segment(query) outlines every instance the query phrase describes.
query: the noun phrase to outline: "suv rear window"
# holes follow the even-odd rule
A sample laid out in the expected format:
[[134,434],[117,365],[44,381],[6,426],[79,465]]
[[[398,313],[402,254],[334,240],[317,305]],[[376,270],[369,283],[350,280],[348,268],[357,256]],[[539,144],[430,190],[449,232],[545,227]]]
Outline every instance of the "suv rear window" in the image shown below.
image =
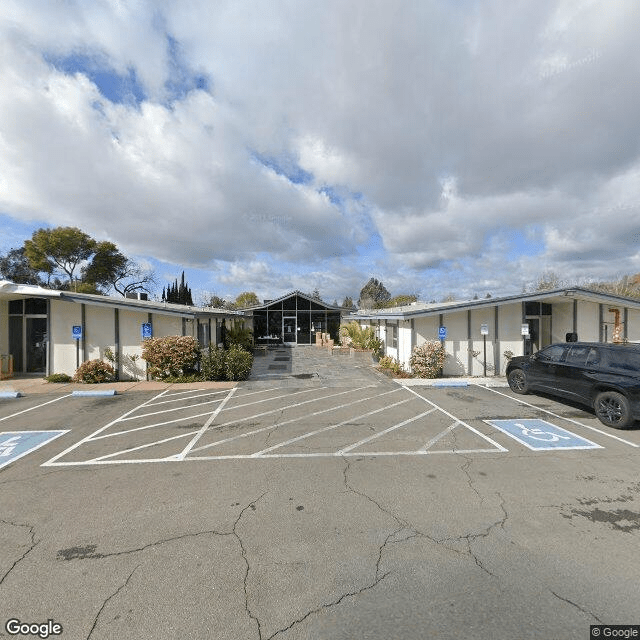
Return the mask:
[[640,373],[640,353],[633,351],[627,351],[623,349],[606,349],[606,358],[608,368],[629,373]]
[[577,346],[577,345],[571,347],[568,352],[566,358],[566,363],[569,364],[581,365],[585,365],[588,357],[591,351],[595,351],[589,346],[583,346],[585,345]]

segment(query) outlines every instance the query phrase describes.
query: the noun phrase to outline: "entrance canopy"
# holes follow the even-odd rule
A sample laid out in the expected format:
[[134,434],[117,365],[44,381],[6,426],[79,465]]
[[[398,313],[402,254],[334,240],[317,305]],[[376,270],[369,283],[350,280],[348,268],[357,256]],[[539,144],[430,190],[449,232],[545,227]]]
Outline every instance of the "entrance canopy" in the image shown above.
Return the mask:
[[252,307],[246,310],[246,315],[252,317],[253,323],[254,340],[258,344],[274,343],[279,344],[314,344],[316,332],[329,333],[334,340],[338,340],[342,309],[297,291],[295,291],[280,298],[273,300],[265,300],[263,305]]

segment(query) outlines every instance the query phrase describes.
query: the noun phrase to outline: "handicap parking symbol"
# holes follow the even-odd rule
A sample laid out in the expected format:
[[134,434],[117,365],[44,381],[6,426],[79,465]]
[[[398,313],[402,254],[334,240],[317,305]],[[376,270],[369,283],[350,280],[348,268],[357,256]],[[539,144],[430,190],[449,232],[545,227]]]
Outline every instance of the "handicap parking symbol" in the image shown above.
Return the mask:
[[602,448],[601,446],[576,434],[544,420],[538,419],[512,419],[502,420],[484,420],[488,423],[532,450],[587,449]]
[[0,468],[1,468],[41,447],[45,445],[54,439],[68,432],[70,430],[56,430],[54,431],[28,431],[6,432],[0,433]]

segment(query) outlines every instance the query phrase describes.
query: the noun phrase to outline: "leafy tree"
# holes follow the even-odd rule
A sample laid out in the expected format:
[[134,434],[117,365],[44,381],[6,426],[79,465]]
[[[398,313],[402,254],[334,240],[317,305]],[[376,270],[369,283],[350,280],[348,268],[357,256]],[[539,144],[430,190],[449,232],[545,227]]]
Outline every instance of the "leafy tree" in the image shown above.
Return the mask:
[[38,270],[32,267],[29,260],[26,255],[24,247],[11,249],[5,256],[0,256],[0,279],[5,279],[18,284],[42,285],[46,283],[41,278]]
[[381,282],[372,277],[361,290],[358,306],[362,308],[378,308],[384,305],[390,300],[391,296],[389,292]]
[[345,297],[341,306],[342,308],[347,309],[351,309],[355,308],[355,306],[351,297],[347,296],[348,297]]
[[322,299],[318,288],[316,287],[312,293],[311,292],[310,297],[319,301],[322,301]]
[[244,292],[238,295],[234,303],[234,307],[238,309],[242,309],[250,307],[259,305],[260,302],[257,295],[253,292]]
[[75,270],[95,253],[96,241],[76,227],[57,227],[53,229],[39,229],[33,233],[31,240],[26,240],[24,244],[25,253],[33,269],[47,274],[47,284],[55,274],[56,275],[66,274],[69,284],[73,281]]
[[202,302],[201,306],[206,307],[220,308],[225,309],[228,304],[226,300],[217,295],[213,294],[204,294],[206,295],[202,298]]

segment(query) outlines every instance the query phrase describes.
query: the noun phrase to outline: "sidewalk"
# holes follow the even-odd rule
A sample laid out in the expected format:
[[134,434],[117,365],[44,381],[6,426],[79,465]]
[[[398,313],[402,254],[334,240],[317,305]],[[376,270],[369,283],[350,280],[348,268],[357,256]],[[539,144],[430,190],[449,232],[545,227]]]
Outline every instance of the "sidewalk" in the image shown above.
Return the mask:
[[114,390],[119,394],[136,391],[161,391],[175,386],[176,390],[204,389],[230,389],[236,386],[238,382],[205,382],[183,383],[169,383],[158,381],[136,381],[95,384],[69,383],[48,383],[43,378],[21,377],[14,378],[0,381],[0,392],[18,392],[23,395],[51,393],[71,393],[75,391],[105,391]]

